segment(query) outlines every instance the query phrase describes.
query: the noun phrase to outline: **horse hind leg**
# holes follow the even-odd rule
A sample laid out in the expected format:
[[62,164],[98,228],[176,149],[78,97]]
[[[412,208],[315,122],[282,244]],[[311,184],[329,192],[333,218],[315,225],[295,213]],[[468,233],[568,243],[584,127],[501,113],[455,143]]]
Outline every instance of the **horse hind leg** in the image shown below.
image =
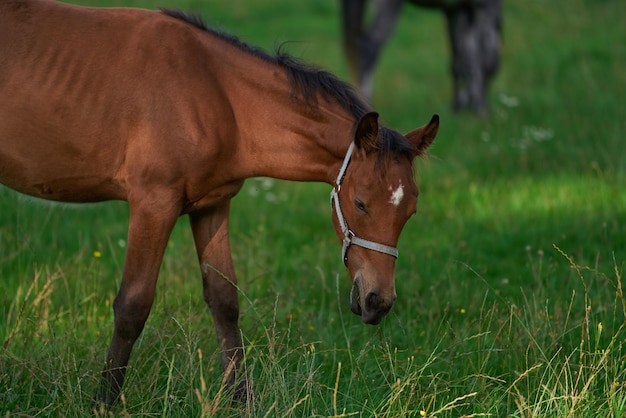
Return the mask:
[[[229,240],[229,224],[228,220],[230,203],[202,212],[190,214],[190,221],[202,274],[204,299],[211,311],[214,321],[218,342],[221,352],[221,361],[225,376],[226,385],[234,389],[234,399],[244,402],[252,395],[252,391],[246,379],[245,372],[241,371],[243,356],[243,348],[238,324],[239,314],[238,289],[231,254]],[[241,373],[242,379],[237,378]]]
[[469,110],[479,113],[486,113],[485,88],[477,25],[477,11],[473,6],[467,5],[451,9],[446,11],[449,38],[452,52],[452,61],[451,65],[454,87],[454,94],[452,107],[454,111]]
[[[100,387],[95,397],[96,405],[103,403],[108,406],[112,405],[119,397],[132,348],[143,329],[153,303],[158,273],[169,236],[178,216],[176,209],[150,199],[150,203],[144,202],[140,205],[130,204],[130,218],[126,259],[121,287],[113,304],[114,314],[114,332],[103,369]],[[172,202],[161,195],[161,202]]]
[[502,21],[500,0],[492,0],[485,3],[479,14],[478,34],[480,42],[480,51],[483,80],[483,91],[482,96],[485,102],[485,107],[488,106],[487,100],[489,84],[496,74],[498,70],[500,62],[501,32]]

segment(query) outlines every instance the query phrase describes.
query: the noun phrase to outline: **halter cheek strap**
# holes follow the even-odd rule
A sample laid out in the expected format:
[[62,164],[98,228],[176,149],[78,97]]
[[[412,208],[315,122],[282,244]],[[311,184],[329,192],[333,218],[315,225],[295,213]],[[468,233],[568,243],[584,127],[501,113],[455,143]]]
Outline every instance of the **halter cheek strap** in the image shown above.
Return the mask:
[[352,244],[374,251],[380,252],[398,258],[398,248],[390,246],[361,238],[356,235],[349,227],[342,212],[339,197],[339,193],[341,189],[341,185],[344,178],[355,146],[354,142],[352,142],[347,152],[337,178],[335,182],[335,186],[331,192],[331,207],[334,207],[340,226],[344,236],[342,247],[342,261],[347,265],[347,254],[348,250]]

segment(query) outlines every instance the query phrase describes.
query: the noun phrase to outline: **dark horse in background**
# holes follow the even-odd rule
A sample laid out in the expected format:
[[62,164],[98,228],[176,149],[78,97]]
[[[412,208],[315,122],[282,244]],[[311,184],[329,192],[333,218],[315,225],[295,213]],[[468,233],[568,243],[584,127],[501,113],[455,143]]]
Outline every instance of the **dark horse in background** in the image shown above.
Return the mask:
[[[486,113],[488,109],[487,96],[489,83],[497,71],[499,64],[502,19],[501,0],[408,0],[415,5],[442,10],[445,14],[452,55],[451,70],[453,78],[453,109],[458,110],[466,109],[479,113]],[[373,89],[373,76],[375,65],[382,47],[394,30],[404,0],[374,0],[371,25],[364,30],[364,21],[366,14],[366,0],[342,0],[342,14],[344,45],[351,75],[357,83],[365,97],[371,97]],[[416,57],[420,51],[415,51]]]
[[96,401],[111,404],[119,397],[132,348],[142,331],[153,304],[160,265],[172,229],[180,216],[188,215],[202,276],[203,296],[212,313],[227,382],[236,385],[235,396],[245,400],[249,392],[244,372],[240,374],[243,350],[239,327],[238,288],[230,250],[229,235],[230,200],[240,191],[246,178],[264,176],[294,181],[325,182],[331,185],[334,227],[342,246],[342,260],[352,277],[351,310],[367,324],[379,324],[396,300],[394,277],[398,237],[408,219],[416,212],[418,189],[414,181],[413,162],[434,140],[439,124],[438,117],[404,135],[379,125],[379,119],[349,86],[328,72],[301,63],[286,53],[269,54],[240,42],[236,37],[210,29],[196,16],[177,11],[82,7],[45,0],[1,0],[0,11],[0,182],[22,193],[49,200],[69,202],[128,201],[130,214],[126,258],[120,289],[114,301],[114,328]]

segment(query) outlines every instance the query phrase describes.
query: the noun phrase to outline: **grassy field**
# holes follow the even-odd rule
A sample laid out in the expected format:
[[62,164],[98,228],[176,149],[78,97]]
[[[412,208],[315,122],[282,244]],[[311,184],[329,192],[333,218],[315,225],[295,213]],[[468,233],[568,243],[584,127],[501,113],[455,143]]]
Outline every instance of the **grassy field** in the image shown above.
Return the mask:
[[[626,303],[622,284],[626,257],[626,65],[626,3],[619,0],[506,0],[502,68],[490,91],[491,115],[483,119],[449,111],[451,88],[443,18],[439,13],[407,7],[377,71],[374,102],[387,124],[404,132],[426,122],[433,113],[441,114],[441,130],[428,158],[419,162],[420,208],[402,233],[396,279],[399,301],[380,327],[365,326],[349,309],[350,280],[340,260],[340,249],[331,224],[327,185],[294,183],[251,178],[233,204],[231,241],[241,288],[241,332],[257,398],[250,404],[233,404],[221,389],[221,372],[211,317],[202,300],[200,277],[187,220],[181,219],[170,239],[151,316],[134,350],[122,401],[106,416],[414,417],[620,417],[626,415]],[[125,204],[118,202],[81,206],[49,204],[0,188],[0,416],[87,416],[112,331],[112,302],[121,281],[128,215]],[[91,5],[168,6],[199,11],[209,22],[241,36],[245,41],[270,49],[287,40],[289,51],[345,77],[347,72],[340,45],[337,1],[241,0],[220,1],[76,0]]]

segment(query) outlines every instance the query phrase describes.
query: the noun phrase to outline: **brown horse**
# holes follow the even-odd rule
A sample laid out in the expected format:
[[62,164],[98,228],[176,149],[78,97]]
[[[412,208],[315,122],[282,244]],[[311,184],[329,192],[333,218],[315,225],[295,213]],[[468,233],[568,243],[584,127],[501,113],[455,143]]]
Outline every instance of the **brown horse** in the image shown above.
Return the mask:
[[[160,12],[123,8],[101,9],[72,6],[47,0],[3,0],[0,9],[0,181],[19,192],[46,199],[71,202],[126,200],[131,208],[126,257],[121,287],[114,303],[114,331],[96,400],[111,404],[119,395],[131,350],[143,327],[152,306],[159,269],[169,235],[178,217],[189,215],[202,275],[205,300],[213,314],[227,379],[232,386],[243,356],[238,326],[238,296],[228,237],[230,199],[240,190],[246,177],[265,176],[298,181],[322,181],[333,185],[334,226],[343,243],[343,259],[353,280],[351,307],[365,323],[378,324],[396,300],[394,283],[395,249],[401,229],[416,209],[418,191],[413,178],[412,161],[432,143],[438,128],[437,115],[427,124],[403,136],[378,124],[378,114],[370,112],[350,87],[327,72],[299,63],[284,52],[271,56],[228,35],[207,28],[197,16],[166,10]],[[234,395],[245,398],[248,388],[243,372]]]

